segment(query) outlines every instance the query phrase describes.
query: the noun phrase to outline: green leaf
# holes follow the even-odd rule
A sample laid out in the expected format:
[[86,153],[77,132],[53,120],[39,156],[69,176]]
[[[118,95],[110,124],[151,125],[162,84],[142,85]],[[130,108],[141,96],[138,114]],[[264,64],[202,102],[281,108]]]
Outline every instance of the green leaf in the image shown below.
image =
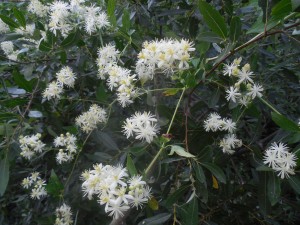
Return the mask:
[[189,185],[186,185],[182,186],[173,193],[171,195],[170,194],[166,200],[166,204],[165,202],[166,207],[172,207],[172,205],[176,202],[177,202],[178,199],[184,195],[184,194],[190,186]]
[[130,156],[130,154],[127,154],[127,162],[126,166],[131,176],[131,177],[137,174],[138,174],[136,168],[132,159]]
[[74,31],[76,32],[71,33],[62,41],[61,45],[64,49],[65,48],[76,45],[76,44],[79,40],[80,36],[80,34],[78,30]]
[[6,189],[9,179],[9,162],[7,156],[7,154],[0,162],[0,196],[1,196],[5,193]]
[[241,29],[242,25],[241,21],[239,17],[233,17],[230,24],[230,39],[235,42],[237,41],[241,33]]
[[26,80],[24,77],[19,71],[15,70],[14,70],[12,74],[13,74],[13,77],[16,84],[21,88],[22,88],[28,92],[30,92],[34,89],[33,88],[32,82]]
[[200,163],[209,170],[220,182],[225,183],[226,183],[226,177],[222,169],[216,165],[212,163],[206,163],[208,162],[202,163],[204,162]]
[[54,170],[52,170],[51,173],[50,178],[48,182],[48,183],[45,188],[46,188],[47,193],[48,193],[52,196],[56,198],[59,198],[61,195],[64,189],[64,187],[62,183],[60,181]]
[[294,122],[290,120],[284,116],[275,112],[271,112],[271,116],[273,121],[281,128],[282,128],[283,130],[292,131],[300,132],[300,127]]
[[276,174],[274,173],[269,173],[268,182],[267,191],[268,189],[268,197],[271,204],[273,206],[279,201],[281,192],[280,180]]
[[183,221],[182,225],[197,225],[199,224],[198,209],[198,201],[196,197],[192,197],[194,198],[188,203],[190,204],[184,205],[183,210]]
[[173,155],[175,153],[179,155],[180,156],[189,158],[194,157],[195,157],[195,156],[186,151],[185,150],[185,149],[180,146],[176,145],[171,145],[171,150],[169,154],[169,155]]
[[199,3],[199,9],[204,19],[204,20],[212,31],[217,34],[224,39],[226,39],[227,35],[227,29],[224,18],[221,16],[219,12],[208,3],[200,0]]
[[195,172],[196,178],[200,183],[202,183],[206,184],[206,178],[204,172],[202,168],[197,162],[193,162],[192,165]]
[[128,32],[130,28],[130,15],[127,9],[124,9],[123,11],[122,22],[122,26],[125,32]]
[[46,52],[48,52],[52,50],[52,45],[51,45],[44,40],[43,39],[40,43],[39,48],[39,50]]
[[280,0],[272,9],[272,10],[271,14],[274,19],[279,20],[283,19],[286,16],[292,11],[292,4],[291,0]]
[[26,28],[26,21],[25,17],[21,11],[20,11],[16,8],[14,8],[13,11],[13,13],[15,17],[18,21],[22,27]]
[[297,194],[300,194],[300,179],[298,177],[294,176],[291,176],[287,179],[290,185],[295,191]]
[[104,85],[102,84],[104,83],[100,83],[99,87],[96,89],[96,99],[99,101],[104,102],[106,101],[108,97],[106,91],[104,90],[106,90]]
[[167,96],[171,96],[177,94],[179,90],[182,90],[178,88],[172,88],[170,89],[169,89],[163,92],[164,95]]
[[291,0],[292,8],[293,11],[297,9],[299,6],[300,8],[300,1],[298,0]]
[[108,0],[107,9],[107,13],[109,17],[110,23],[114,26],[116,26],[117,23],[116,22],[115,10],[116,4],[116,0]]
[[171,216],[171,214],[169,213],[162,213],[157,215],[156,215],[152,217],[145,219],[138,223],[138,225],[161,225],[165,223],[167,221],[168,221]]
[[2,100],[1,99],[0,104],[5,107],[12,108],[16,106],[20,106],[26,104],[28,101],[28,99],[16,98],[12,98],[14,99],[8,99]]
[[18,24],[10,18],[4,15],[0,14],[0,19],[5,23],[10,26],[14,28],[18,28],[19,26],[19,24]]
[[267,215],[268,212],[270,207],[270,203],[268,199],[268,189],[267,191],[268,185],[267,176],[267,172],[260,172],[259,175],[259,181],[258,188],[257,192],[259,205],[261,210],[263,214]]
[[0,121],[5,122],[3,121],[8,121],[14,119],[18,119],[19,117],[19,115],[18,114],[10,113],[0,113]]

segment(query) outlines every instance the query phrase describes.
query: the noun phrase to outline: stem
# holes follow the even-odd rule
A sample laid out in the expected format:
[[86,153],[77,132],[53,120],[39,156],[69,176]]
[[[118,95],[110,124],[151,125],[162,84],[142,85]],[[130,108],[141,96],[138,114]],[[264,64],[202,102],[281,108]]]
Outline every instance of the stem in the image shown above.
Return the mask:
[[[149,172],[152,168],[155,163],[162,152],[164,150],[165,146],[166,143],[164,142],[161,147],[157,154],[155,156],[152,160],[148,167],[146,168],[145,172],[145,176],[149,175]],[[183,88],[182,93],[179,99],[174,112],[170,123],[166,134],[169,134],[171,128],[174,121],[176,115],[184,94],[185,92],[185,88]]]
[[262,102],[275,112],[280,115],[282,115],[280,112],[275,109],[272,105],[262,98],[259,98]]

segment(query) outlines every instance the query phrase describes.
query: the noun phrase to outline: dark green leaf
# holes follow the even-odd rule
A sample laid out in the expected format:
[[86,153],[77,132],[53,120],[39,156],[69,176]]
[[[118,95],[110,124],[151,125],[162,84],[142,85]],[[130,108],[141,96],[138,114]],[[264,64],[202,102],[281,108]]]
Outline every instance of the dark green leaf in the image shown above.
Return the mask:
[[106,90],[104,85],[102,84],[104,83],[100,83],[100,84],[96,91],[96,99],[99,101],[104,102],[106,101],[108,96],[107,95],[106,91],[104,90]]
[[48,182],[48,183],[45,188],[46,188],[47,192],[48,193],[52,196],[56,198],[60,197],[61,193],[62,194],[64,187],[62,183],[60,181],[54,170],[53,171],[52,169],[50,178]]
[[168,197],[166,200],[166,207],[170,207],[176,202],[177,202],[178,199],[184,195],[184,194],[190,186],[189,185],[186,185],[182,186],[169,196]]
[[78,30],[74,31],[76,32],[71,33],[62,41],[61,45],[64,49],[65,48],[76,45],[76,44],[79,40],[80,36],[80,34]]
[[183,209],[183,213],[182,217],[183,221],[182,225],[197,225],[199,224],[198,209],[198,201],[196,197],[192,197],[194,198],[186,205],[184,205]]
[[241,33],[241,29],[242,25],[241,21],[239,17],[233,17],[230,24],[230,39],[235,42],[237,41]]
[[19,26],[17,23],[10,18],[4,15],[1,15],[0,13],[0,19],[5,23],[10,26],[14,28],[18,28]]
[[261,212],[266,215],[268,212],[270,207],[270,203],[268,199],[268,189],[267,191],[268,185],[267,177],[268,172],[260,172],[259,175],[259,181],[257,193],[258,195],[258,200]]
[[216,9],[214,8],[208,3],[204,1],[200,0],[199,3],[199,8],[204,20],[212,31],[217,34],[224,39],[226,39],[227,35],[227,28],[224,19]]
[[206,163],[208,162],[202,163],[204,162],[200,163],[209,170],[217,179],[218,180],[223,183],[226,183],[226,177],[222,169],[216,165],[212,163]]
[[16,84],[21,88],[22,88],[27,91],[30,92],[33,90],[33,86],[32,82],[26,80],[23,75],[16,70],[14,70],[12,74],[13,74],[13,77]]
[[116,26],[117,23],[116,22],[115,10],[116,4],[116,0],[108,0],[107,9],[107,13],[109,17],[110,23],[114,26]]
[[268,197],[271,204],[273,206],[278,202],[280,198],[281,190],[280,181],[278,177],[275,173],[269,173],[268,184],[267,191],[268,189]]
[[298,177],[294,176],[291,176],[287,179],[290,185],[295,191],[297,194],[300,194],[300,179]]
[[295,123],[284,116],[275,112],[273,112],[271,113],[272,119],[278,126],[284,130],[293,131],[300,131],[300,127]]
[[6,154],[4,158],[4,160],[3,158],[0,162],[0,196],[2,196],[5,192],[9,179],[9,162]]
[[2,106],[12,108],[16,106],[20,106],[25,104],[29,101],[27,99],[15,98],[11,99],[7,99],[0,101],[0,103]]
[[291,0],[292,8],[293,11],[297,9],[299,6],[300,8],[300,1],[298,0]]
[[130,158],[130,154],[127,154],[127,162],[126,167],[129,172],[131,176],[131,177],[137,174],[137,170],[136,169],[133,161],[131,157]]
[[22,27],[26,28],[26,21],[25,17],[21,11],[20,11],[16,8],[14,8],[13,11],[13,13],[15,17],[18,21]]
[[48,52],[52,50],[52,46],[44,40],[43,39],[40,43],[39,48],[39,50],[46,52]]
[[124,9],[123,11],[122,22],[122,26],[125,32],[128,32],[130,28],[130,15],[127,9]]
[[141,222],[137,224],[140,225],[160,225],[164,224],[164,222],[168,221],[171,216],[171,214],[169,213],[162,213],[154,216],[141,221]]
[[272,12],[271,13],[272,17],[276,20],[280,20],[282,19],[289,14],[292,10],[292,5],[291,0],[281,0],[272,8]]
[[0,113],[0,121],[4,122],[2,121],[8,121],[14,119],[18,119],[19,115],[18,114],[10,113]]
[[206,178],[204,172],[202,168],[198,163],[194,161],[192,164],[193,168],[195,172],[196,178],[200,183],[202,183],[206,184]]

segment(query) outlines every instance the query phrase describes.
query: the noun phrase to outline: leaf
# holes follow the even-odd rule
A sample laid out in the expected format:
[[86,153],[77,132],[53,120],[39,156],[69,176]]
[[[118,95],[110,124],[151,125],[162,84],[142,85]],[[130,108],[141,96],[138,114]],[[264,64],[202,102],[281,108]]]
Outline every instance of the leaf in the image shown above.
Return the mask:
[[32,82],[26,80],[22,74],[17,70],[14,70],[12,74],[15,82],[19,87],[24,89],[28,92],[30,92],[34,89],[33,88]]
[[13,11],[13,13],[15,17],[18,21],[22,27],[26,28],[26,21],[25,17],[21,11],[20,11],[16,8],[14,8]]
[[180,156],[189,158],[194,157],[195,157],[195,156],[186,151],[185,150],[185,149],[180,146],[175,145],[171,145],[171,150],[169,154],[169,155],[173,155],[174,153],[174,152]]
[[280,20],[282,19],[289,14],[292,10],[292,4],[291,0],[281,0],[272,8],[272,12],[271,13],[272,17],[276,20]]
[[273,206],[279,201],[281,192],[280,181],[278,177],[278,176],[275,175],[275,173],[269,173],[268,182],[267,191],[268,189],[268,197],[271,204]]
[[298,132],[300,131],[300,127],[295,123],[284,116],[275,112],[271,112],[271,116],[273,121],[281,128],[284,130],[292,131],[296,131]]
[[80,35],[78,30],[75,30],[77,31],[71,33],[61,42],[61,46],[64,48],[71,47],[69,46],[77,45],[75,44],[79,41]]
[[12,108],[16,106],[21,106],[27,103],[28,101],[28,99],[16,98],[13,98],[9,99],[5,99],[0,101],[0,104],[5,107]]
[[148,202],[148,206],[153,210],[155,211],[159,209],[159,204],[157,200],[153,197],[151,197]]
[[108,0],[107,7],[107,13],[109,17],[110,23],[114,26],[116,26],[117,23],[116,22],[115,10],[116,4],[116,0]]
[[178,88],[171,88],[167,90],[162,93],[166,96],[172,96],[178,93],[179,90],[182,90]]
[[291,0],[292,8],[293,11],[297,9],[300,5],[300,1],[298,0]]
[[46,52],[48,52],[52,50],[52,46],[44,40],[43,39],[40,43],[39,48],[39,50]]
[[220,182],[225,183],[226,183],[226,177],[222,169],[214,164],[213,163],[209,163],[205,162],[205,163],[202,162],[201,164],[209,170]]
[[192,162],[192,165],[195,172],[196,178],[200,183],[206,184],[206,178],[203,170],[201,166],[196,162]]
[[52,169],[49,181],[45,188],[46,188],[47,193],[48,193],[55,198],[59,198],[62,193],[64,189],[64,187],[62,183],[60,181],[54,170]]
[[237,41],[241,33],[242,24],[240,18],[238,17],[234,17],[231,19],[230,28],[230,39],[235,42]]
[[10,18],[4,15],[0,14],[0,17],[3,22],[10,26],[14,28],[18,28],[19,26],[17,23]]
[[268,212],[270,207],[270,203],[268,199],[267,192],[268,185],[266,184],[268,183],[267,178],[267,172],[260,172],[259,175],[259,182],[257,187],[258,187],[257,193],[258,197],[258,201],[260,208],[260,209],[264,215],[267,215]]
[[127,154],[127,162],[126,167],[128,170],[131,176],[132,177],[137,174],[138,174],[136,168],[132,159],[130,156],[130,154]]
[[212,174],[213,188],[218,189],[219,189],[218,181],[216,179]]
[[18,119],[19,117],[19,115],[18,114],[10,113],[0,113],[0,121],[4,122],[2,121],[8,121],[14,119]]
[[106,90],[105,92],[105,88],[103,84],[104,83],[100,83],[99,87],[96,89],[96,98],[98,101],[102,101],[102,102],[106,101],[108,96],[107,95]]
[[95,134],[97,134],[97,137],[104,146],[108,148],[106,149],[117,150],[118,152],[119,148],[116,143],[111,137],[111,136],[104,132],[99,131]]
[[194,197],[188,204],[183,207],[183,221],[182,225],[197,225],[199,224],[198,209],[198,201],[196,197]]
[[4,192],[5,193],[7,185],[8,185],[9,177],[9,162],[6,154],[4,158],[0,162],[0,196],[3,196]]
[[226,39],[227,35],[227,29],[224,18],[221,16],[219,12],[208,3],[204,1],[199,1],[199,9],[204,19],[204,20],[212,31],[217,34],[224,39]]
[[189,185],[185,185],[183,186],[182,186],[173,193],[167,197],[165,205],[167,206],[165,207],[170,207],[176,202],[177,202],[178,199],[184,195],[184,194],[190,186]]
[[159,214],[154,216],[143,220],[139,223],[137,224],[140,225],[161,225],[165,222],[168,221],[171,216],[171,214],[169,213],[161,213]]
[[287,179],[290,185],[295,191],[297,194],[300,194],[300,179],[298,177],[294,176],[291,176]]
[[123,11],[122,22],[122,26],[125,32],[128,32],[130,28],[130,15],[127,9],[124,9]]

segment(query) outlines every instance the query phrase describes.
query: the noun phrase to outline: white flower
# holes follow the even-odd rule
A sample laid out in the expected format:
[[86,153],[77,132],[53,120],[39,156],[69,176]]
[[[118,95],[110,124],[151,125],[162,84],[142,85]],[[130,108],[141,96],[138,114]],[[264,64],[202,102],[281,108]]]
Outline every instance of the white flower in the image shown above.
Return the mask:
[[56,82],[58,81],[53,81],[53,83],[52,81],[44,91],[43,94],[43,98],[48,99],[46,100],[50,100],[52,98],[58,98],[58,99],[60,98],[62,93],[63,93],[63,88],[61,84],[62,83]]
[[241,93],[239,93],[239,89],[235,87],[232,87],[231,85],[230,89],[227,89],[226,92],[227,93],[226,97],[227,101],[228,101],[232,100],[235,104],[236,100],[237,99],[241,96]]
[[15,32],[22,35],[28,35],[33,36],[33,34],[35,30],[35,24],[28,24],[27,23],[26,28],[20,27],[22,28],[17,28],[16,27]]
[[76,142],[77,138],[72,134],[68,133],[65,134],[67,135],[62,134],[59,136],[55,138],[54,143],[55,147],[64,147],[63,149],[59,149],[59,151],[57,155],[56,156],[56,161],[60,164],[64,163],[62,162],[67,162],[73,160],[74,156],[75,155],[77,151],[77,147]]
[[233,133],[236,129],[236,123],[231,120],[233,119],[225,119],[224,121],[223,119],[222,130],[225,130],[229,132],[229,133]]
[[55,225],[71,225],[73,222],[72,216],[71,207],[67,205],[64,203],[63,205],[58,208],[56,208],[56,213],[55,211],[56,216]]
[[9,31],[10,30],[8,25],[5,23],[0,19],[0,34],[3,33],[5,33]]
[[233,75],[234,71],[238,68],[236,64],[234,63],[230,63],[232,64],[224,64],[223,74],[224,76],[228,75],[229,77]]
[[4,52],[7,56],[8,55],[14,52],[14,46],[12,41],[3,41],[5,42],[1,42],[1,48]]
[[32,187],[31,191],[30,196],[32,199],[39,199],[47,195],[47,193],[45,187],[46,183],[44,179],[43,181],[40,177],[38,172],[34,172],[28,177],[23,179],[22,184],[23,188],[28,189],[31,187]]
[[31,0],[27,8],[28,11],[32,13],[37,15],[39,17],[44,17],[46,16],[48,11],[48,7],[42,4],[40,1],[36,0]]
[[141,112],[137,112],[131,117],[126,119],[123,126],[123,132],[127,137],[128,138],[131,136],[135,136],[136,139],[146,140],[146,142],[151,143],[153,139],[153,138],[157,136],[158,129],[157,124],[157,119],[149,112],[139,113]]
[[258,97],[262,97],[262,93],[260,93],[264,90],[262,86],[258,84],[254,84],[249,88],[249,92],[247,94],[249,97],[250,95],[253,100],[256,96]]
[[234,149],[242,146],[242,141],[239,139],[237,139],[235,134],[227,134],[229,135],[225,135],[225,137],[220,141],[219,145],[222,149],[223,153],[231,154],[235,153],[234,152],[233,148]]
[[76,77],[71,68],[67,66],[64,66],[56,75],[57,79],[59,84],[68,86],[69,87],[74,87]]
[[296,165],[297,156],[293,153],[288,152],[289,148],[284,144],[280,142],[278,145],[275,141],[264,153],[263,162],[277,172],[278,172],[278,176],[280,176],[282,180],[286,177],[290,177],[288,176],[294,174],[294,168]]
[[76,118],[76,125],[80,127],[83,131],[83,132],[88,133],[94,129],[96,129],[98,124],[100,123],[104,123],[108,120],[107,119],[106,111],[102,108],[95,104],[91,106],[89,110]]
[[28,136],[20,136],[19,139],[21,151],[20,155],[30,160],[36,153],[40,153],[44,150],[45,144],[39,139],[41,138],[41,134],[37,133],[39,134]]
[[221,130],[224,122],[221,118],[221,116],[217,113],[210,113],[208,117],[204,122],[204,127],[206,132],[212,131],[214,132],[218,130]]
[[252,76],[254,75],[252,71],[250,71],[250,66],[249,64],[245,64],[242,68],[242,70],[239,70],[238,75],[239,79],[238,84],[250,82],[251,83],[253,83]]

